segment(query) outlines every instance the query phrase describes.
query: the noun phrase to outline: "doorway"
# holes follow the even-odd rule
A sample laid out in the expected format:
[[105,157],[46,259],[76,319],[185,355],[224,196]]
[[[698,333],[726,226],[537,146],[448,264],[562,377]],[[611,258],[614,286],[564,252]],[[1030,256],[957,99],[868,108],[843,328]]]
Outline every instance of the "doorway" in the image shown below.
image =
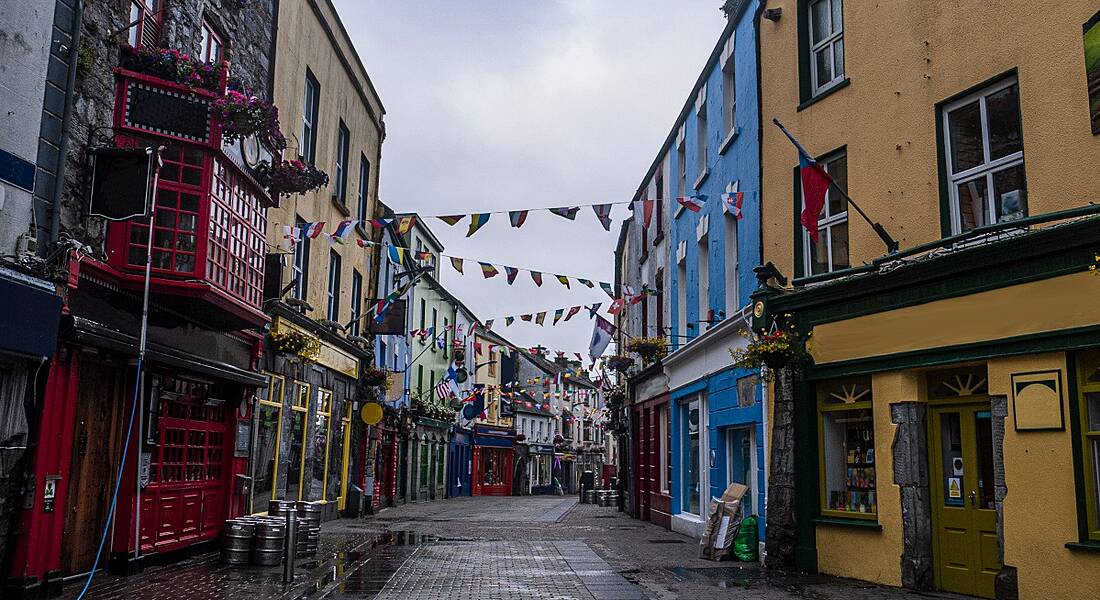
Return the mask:
[[933,553],[936,586],[941,590],[992,598],[994,594],[994,578],[1001,569],[995,504],[992,429],[992,418],[988,400],[973,403],[929,407],[929,460],[933,522]]
[[754,501],[756,490],[755,482],[756,464],[753,426],[727,429],[727,483],[739,483],[749,488],[741,500],[742,514],[747,516],[756,514]]

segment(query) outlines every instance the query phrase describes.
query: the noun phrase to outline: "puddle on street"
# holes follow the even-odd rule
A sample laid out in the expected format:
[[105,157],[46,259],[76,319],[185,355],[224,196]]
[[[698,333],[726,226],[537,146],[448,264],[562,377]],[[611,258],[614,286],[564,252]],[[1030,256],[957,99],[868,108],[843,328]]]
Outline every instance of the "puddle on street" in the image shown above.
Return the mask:
[[325,598],[342,598],[346,594],[359,598],[368,597],[379,592],[417,546],[438,541],[438,537],[410,531],[380,533],[373,537],[368,544],[351,551],[339,551],[324,559],[299,562],[296,568],[301,571],[296,580],[300,578],[310,581],[307,588],[298,596],[298,600],[304,600],[332,587]]
[[741,589],[754,587],[762,577],[757,569],[729,566],[731,567],[709,567],[705,568],[673,567],[668,569],[683,581],[705,579],[714,583],[720,589]]

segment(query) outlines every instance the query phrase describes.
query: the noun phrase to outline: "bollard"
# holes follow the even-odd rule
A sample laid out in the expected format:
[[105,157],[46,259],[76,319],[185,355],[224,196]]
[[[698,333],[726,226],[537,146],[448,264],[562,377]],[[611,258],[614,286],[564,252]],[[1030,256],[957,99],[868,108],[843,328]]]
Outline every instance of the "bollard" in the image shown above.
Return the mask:
[[286,523],[285,544],[283,578],[283,583],[288,583],[293,581],[294,575],[297,544],[297,510],[292,506],[287,508],[285,513]]

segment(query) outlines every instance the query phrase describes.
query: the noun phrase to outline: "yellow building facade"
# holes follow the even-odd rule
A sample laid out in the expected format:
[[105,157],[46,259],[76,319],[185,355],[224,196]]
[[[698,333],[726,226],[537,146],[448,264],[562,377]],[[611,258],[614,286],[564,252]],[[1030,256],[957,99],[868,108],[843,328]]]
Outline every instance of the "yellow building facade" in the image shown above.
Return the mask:
[[[792,327],[807,338],[809,360],[778,372],[771,399],[773,435],[793,439],[792,461],[771,459],[771,470],[790,468],[797,492],[788,507],[769,504],[768,544],[780,548],[782,520],[771,517],[790,509],[792,534],[790,561],[808,569],[886,584],[999,598],[1083,598],[1097,595],[1095,578],[1066,575],[1100,571],[1100,310],[1100,279],[1088,271],[1100,246],[1100,178],[1095,177],[1100,135],[1092,134],[1083,36],[1098,7],[1076,2],[897,2],[888,7],[842,0],[770,0],[758,21],[761,67],[763,256],[779,273],[761,273],[755,328]],[[813,242],[799,222],[803,202],[797,150],[771,120],[782,122],[833,179]],[[899,244],[897,253],[843,197],[843,190]]]

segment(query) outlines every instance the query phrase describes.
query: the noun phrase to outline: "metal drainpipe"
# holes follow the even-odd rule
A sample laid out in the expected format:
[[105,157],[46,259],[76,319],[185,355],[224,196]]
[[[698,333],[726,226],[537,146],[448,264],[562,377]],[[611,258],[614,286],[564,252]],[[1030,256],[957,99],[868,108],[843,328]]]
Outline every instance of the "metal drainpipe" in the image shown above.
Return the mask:
[[65,103],[62,118],[61,136],[57,166],[55,170],[56,175],[51,208],[49,238],[46,244],[39,245],[43,253],[49,247],[57,243],[60,232],[61,200],[65,186],[65,177],[68,158],[72,111],[75,95],[75,87],[81,37],[82,19],[84,4],[83,0],[77,0],[73,20],[73,31],[69,50],[67,80],[65,95]]

